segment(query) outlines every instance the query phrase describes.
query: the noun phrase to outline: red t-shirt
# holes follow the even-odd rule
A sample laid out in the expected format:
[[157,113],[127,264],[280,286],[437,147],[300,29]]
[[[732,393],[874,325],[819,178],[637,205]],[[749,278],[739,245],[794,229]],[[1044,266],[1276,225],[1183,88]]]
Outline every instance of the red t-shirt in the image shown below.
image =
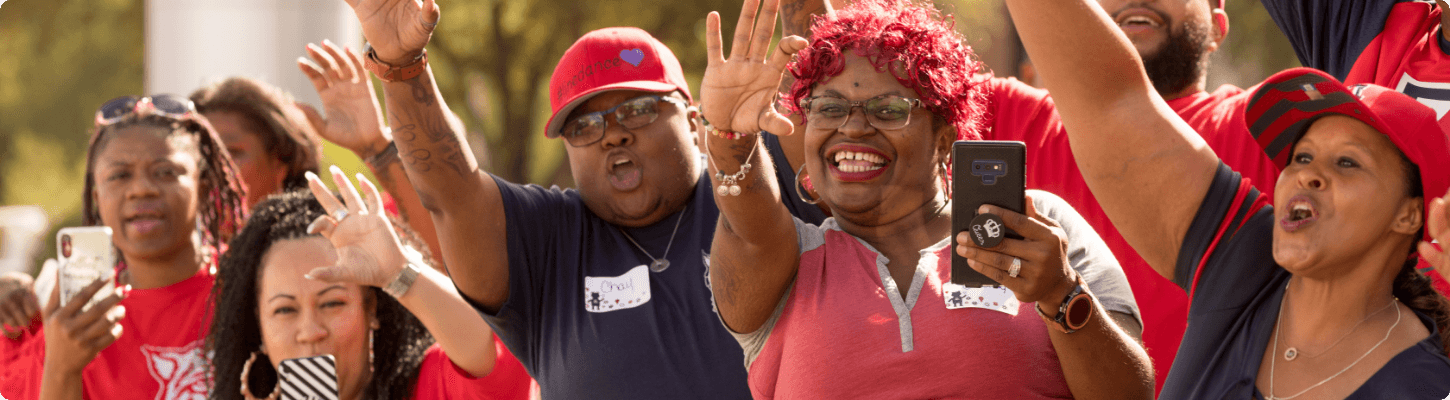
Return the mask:
[[[164,288],[132,290],[121,303],[126,309],[126,315],[120,322],[123,332],[120,338],[101,352],[83,371],[84,396],[90,399],[205,399],[209,385],[207,378],[208,365],[202,349],[211,311],[207,300],[215,280],[205,269],[192,277]],[[44,337],[39,335],[23,344],[6,369],[0,388],[0,395],[13,400],[38,398],[44,359]]]
[[520,362],[510,353],[498,338],[494,335],[493,342],[498,354],[495,368],[486,377],[474,377],[454,364],[437,344],[429,348],[421,365],[416,386],[412,398],[419,399],[523,400],[528,399],[531,379],[527,374]]
[[[1188,308],[1188,297],[1181,287],[1158,273],[1141,258],[1114,227],[1088,188],[1076,163],[1064,128],[1047,91],[1035,88],[1011,78],[991,78],[984,83],[988,97],[983,136],[984,140],[1012,140],[1025,142],[1027,146],[1026,173],[1027,187],[1054,193],[1066,200],[1093,226],[1118,258],[1132,288],[1143,319],[1143,341],[1154,365],[1158,389],[1162,386],[1185,331]],[[1196,130],[1224,162],[1242,174],[1264,193],[1271,195],[1279,172],[1244,124],[1244,107],[1251,93],[1226,84],[1212,93],[1201,92],[1168,101],[1169,105]]]

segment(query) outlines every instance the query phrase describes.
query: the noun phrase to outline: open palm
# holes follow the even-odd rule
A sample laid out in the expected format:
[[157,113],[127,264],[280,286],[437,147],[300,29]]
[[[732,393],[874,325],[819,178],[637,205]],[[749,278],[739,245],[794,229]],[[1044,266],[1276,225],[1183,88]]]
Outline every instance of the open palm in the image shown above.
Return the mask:
[[302,106],[311,124],[323,138],[362,155],[369,155],[382,150],[391,139],[382,129],[383,122],[375,92],[367,75],[362,66],[362,59],[350,48],[343,48],[326,41],[322,46],[308,45],[307,51],[311,61],[299,58],[299,67],[309,78],[321,98],[326,114],[326,119],[312,107]]
[[713,11],[708,15],[706,36],[708,64],[701,87],[700,95],[704,117],[719,129],[736,132],[752,133],[764,130],[779,134],[790,134],[793,129],[791,122],[776,111],[773,102],[786,66],[793,54],[807,46],[806,40],[795,35],[782,39],[776,52],[769,52],[780,0],[766,0],[759,19],[755,18],[759,0],[745,0],[732,42],[730,56],[727,60],[722,50],[719,13]]
[[396,66],[404,65],[423,50],[431,38],[433,30],[441,15],[435,0],[346,0],[361,24],[365,38],[376,51],[381,61]]
[[335,265],[316,268],[308,273],[311,278],[326,282],[348,282],[379,287],[383,287],[402,270],[406,261],[401,244],[389,221],[385,217],[380,194],[374,185],[359,173],[358,181],[366,198],[360,196],[351,181],[334,165],[330,170],[333,179],[342,195],[341,203],[316,175],[308,174],[309,187],[328,214],[318,218],[309,228],[310,232],[319,233],[331,242],[338,253],[338,260]]

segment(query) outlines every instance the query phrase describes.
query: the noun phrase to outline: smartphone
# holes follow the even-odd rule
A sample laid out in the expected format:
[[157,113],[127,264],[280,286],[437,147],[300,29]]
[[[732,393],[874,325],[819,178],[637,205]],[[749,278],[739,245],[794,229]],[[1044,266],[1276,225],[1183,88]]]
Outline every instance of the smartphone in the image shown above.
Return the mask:
[[[958,232],[971,230],[972,221],[978,216],[977,209],[984,204],[990,204],[1020,213],[1025,213],[1025,143],[1017,141],[958,141],[953,144],[952,181],[952,211],[953,239]],[[969,287],[996,286],[1000,283],[971,268],[965,259],[952,250],[952,283]],[[1002,226],[1006,238],[1021,239],[1020,235]]]
[[339,396],[338,380],[334,355],[320,355],[311,357],[296,358],[284,360],[279,363],[279,380],[280,400],[337,400]]
[[[112,229],[104,226],[62,227],[57,233],[57,252],[58,274],[57,287],[60,291],[59,298],[62,307],[79,292],[97,279],[114,282],[116,261],[116,254],[112,241]],[[104,289],[99,291],[87,301],[82,310],[88,309],[95,304],[109,295],[110,291]]]

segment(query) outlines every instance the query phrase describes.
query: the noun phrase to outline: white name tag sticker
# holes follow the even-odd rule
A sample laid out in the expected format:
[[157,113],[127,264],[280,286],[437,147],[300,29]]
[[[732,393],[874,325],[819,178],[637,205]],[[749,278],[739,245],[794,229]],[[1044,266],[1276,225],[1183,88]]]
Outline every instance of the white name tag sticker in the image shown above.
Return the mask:
[[947,309],[978,308],[1002,312],[1014,316],[1018,314],[1020,303],[1015,297],[1012,291],[1004,287],[986,287],[970,288],[945,281],[942,286],[944,300]]
[[600,313],[627,309],[637,307],[649,301],[651,297],[649,270],[646,265],[639,265],[623,275],[612,277],[594,277],[586,276],[584,282],[584,304],[586,311]]

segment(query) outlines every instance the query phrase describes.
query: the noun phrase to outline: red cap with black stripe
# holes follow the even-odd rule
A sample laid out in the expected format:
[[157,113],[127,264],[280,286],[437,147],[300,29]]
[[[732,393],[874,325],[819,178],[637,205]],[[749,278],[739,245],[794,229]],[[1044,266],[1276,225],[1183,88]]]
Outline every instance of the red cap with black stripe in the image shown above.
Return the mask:
[[1445,194],[1450,185],[1450,139],[1439,126],[1435,111],[1406,95],[1378,85],[1363,84],[1347,86],[1322,71],[1309,68],[1294,68],[1271,76],[1252,94],[1245,116],[1250,131],[1278,167],[1283,168],[1289,162],[1294,143],[1300,139],[1315,120],[1327,114],[1343,115],[1362,121],[1383,134],[1419,169],[1426,202],[1425,210],[1429,210],[1429,201]]

